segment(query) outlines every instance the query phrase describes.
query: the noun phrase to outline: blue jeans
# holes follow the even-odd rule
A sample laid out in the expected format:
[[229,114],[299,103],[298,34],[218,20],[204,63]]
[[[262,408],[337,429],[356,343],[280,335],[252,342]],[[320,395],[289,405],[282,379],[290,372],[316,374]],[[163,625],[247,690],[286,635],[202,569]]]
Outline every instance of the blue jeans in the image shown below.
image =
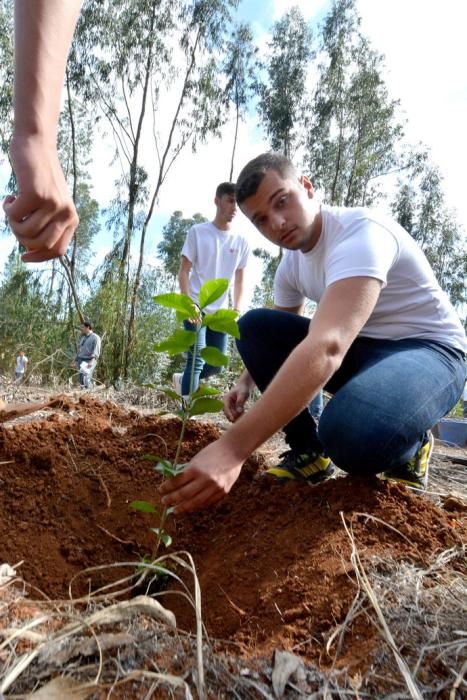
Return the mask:
[[[200,381],[221,372],[223,368],[220,366],[213,366],[206,363],[200,355],[200,350],[206,347],[213,347],[225,354],[227,349],[227,335],[222,332],[214,331],[204,326],[199,331],[196,344],[188,352],[187,360],[182,379],[181,388],[183,396],[187,396],[190,392],[190,383],[193,364],[193,349],[195,349],[195,358],[193,376],[193,384],[191,391],[196,391]],[[185,330],[196,331],[196,326],[187,321],[184,321]]]
[[[318,428],[308,409],[304,409],[284,427],[287,442],[293,448],[318,450],[327,454],[337,466],[350,473],[360,475],[375,474],[405,463],[414,456],[426,438],[426,432],[448,412],[460,398],[466,377],[466,365],[461,352],[435,342],[423,340],[383,340],[358,337],[350,347],[340,367],[323,388],[333,396],[323,410]],[[294,314],[267,309],[258,309],[246,313],[239,321],[241,338],[237,343],[240,355],[259,389],[263,391],[293,350],[307,335],[310,320]]]
[[323,411],[324,404],[322,391],[320,391],[312,400],[309,404],[308,409],[311,416],[318,422]]

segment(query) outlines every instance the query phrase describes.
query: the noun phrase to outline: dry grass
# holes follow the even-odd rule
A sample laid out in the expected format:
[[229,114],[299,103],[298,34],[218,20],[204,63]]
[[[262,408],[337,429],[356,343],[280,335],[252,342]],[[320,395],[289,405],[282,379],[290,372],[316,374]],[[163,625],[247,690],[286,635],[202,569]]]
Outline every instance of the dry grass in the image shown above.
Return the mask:
[[[233,644],[231,654],[216,654],[214,644],[202,630],[200,593],[191,557],[182,552],[174,556],[176,563],[194,573],[194,596],[186,589],[180,592],[192,602],[197,621],[197,634],[191,635],[176,629],[173,616],[148,595],[120,602],[114,601],[128,586],[128,580],[112,591],[98,591],[84,599],[36,602],[27,597],[27,586],[17,575],[0,579],[1,642],[0,647],[0,694],[8,692],[8,698],[92,698],[206,697],[250,699],[275,697],[272,679],[277,670],[268,659],[242,660]],[[352,545],[351,559],[357,577],[358,591],[344,624],[335,630],[328,641],[328,651],[338,658],[357,618],[362,615],[379,631],[380,642],[369,671],[364,677],[349,674],[336,666],[326,673],[299,660],[300,675],[290,672],[284,678],[284,698],[442,698],[460,700],[467,692],[465,680],[467,633],[461,624],[466,621],[467,584],[464,548],[456,548],[438,554],[428,569],[417,568],[413,563],[379,559],[363,564],[350,522],[344,524]],[[157,561],[170,574],[170,556]],[[41,687],[43,695],[31,695]],[[60,675],[68,680],[57,685]]]

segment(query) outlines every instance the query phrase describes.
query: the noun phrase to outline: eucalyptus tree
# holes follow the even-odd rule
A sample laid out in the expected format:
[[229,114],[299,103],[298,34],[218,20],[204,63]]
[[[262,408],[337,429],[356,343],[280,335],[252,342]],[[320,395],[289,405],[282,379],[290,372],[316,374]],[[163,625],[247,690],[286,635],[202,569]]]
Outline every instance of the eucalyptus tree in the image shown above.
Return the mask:
[[192,218],[184,218],[182,212],[177,210],[171,216],[168,223],[162,229],[162,239],[157,246],[158,258],[161,262],[172,288],[175,286],[179,268],[182,248],[188,231],[194,224],[205,222],[207,218],[198,213],[194,214]]
[[[115,244],[119,251],[117,300],[121,307],[113,341],[115,375],[126,374],[135,331],[136,308],[143,264],[147,231],[162,187],[175,161],[189,143],[194,150],[199,141],[212,134],[218,134],[225,118],[220,68],[232,11],[238,0],[88,0],[84,7],[77,30],[70,71],[70,76],[83,93],[106,118],[115,142],[115,150],[121,173],[116,201],[124,204],[124,216],[120,216],[121,228]],[[137,235],[139,239],[136,273],[130,274],[131,245]]]
[[427,161],[423,169],[408,172],[406,178],[399,180],[397,192],[392,202],[392,211],[397,220],[412,236],[419,244],[427,257],[442,287],[449,295],[453,304],[462,310],[467,302],[467,239],[465,230],[459,225],[455,211],[447,206],[443,188],[443,179],[438,167]]
[[360,31],[360,19],[356,11],[355,0],[335,0],[323,23],[320,38],[319,71],[310,114],[305,163],[316,185],[321,188],[328,203],[349,206],[370,204],[378,195],[378,178],[390,172],[396,171],[405,165],[400,161],[399,148],[403,135],[403,128],[397,117],[398,101],[390,99],[382,74],[384,66],[383,57],[374,50]]
[[[73,351],[73,340],[62,305],[59,294],[50,295],[50,276],[48,267],[33,269],[22,262],[20,251],[16,247],[7,258],[0,288],[0,307],[2,311],[0,322],[0,345],[2,349],[0,363],[4,371],[11,369],[15,353],[19,347],[23,348],[30,361],[29,366],[30,370],[37,366],[36,378],[49,378],[52,374],[56,376],[58,372],[65,374],[69,363],[66,358],[66,351],[70,349],[70,358]],[[66,287],[66,281],[63,275],[58,275],[62,280],[62,292]]]
[[262,261],[262,276],[260,285],[255,286],[252,303],[254,308],[259,307],[272,307],[274,303],[273,287],[275,274],[280,261],[280,256],[275,255],[264,249],[258,248],[253,250],[253,255]]
[[256,87],[259,95],[258,107],[261,124],[269,139],[272,149],[292,158],[299,147],[303,144],[305,120],[309,106],[308,91],[307,86],[311,60],[314,54],[312,44],[312,30],[297,7],[293,7],[278,21],[273,25],[272,36],[265,58],[259,65],[263,77],[258,78]]
[[244,116],[249,102],[255,91],[255,60],[258,50],[253,44],[253,36],[250,26],[246,24],[239,24],[235,28],[226,46],[226,57],[223,69],[227,79],[224,91],[229,104],[233,105],[235,116],[235,125],[234,136],[228,180],[233,181],[234,165],[240,119]]

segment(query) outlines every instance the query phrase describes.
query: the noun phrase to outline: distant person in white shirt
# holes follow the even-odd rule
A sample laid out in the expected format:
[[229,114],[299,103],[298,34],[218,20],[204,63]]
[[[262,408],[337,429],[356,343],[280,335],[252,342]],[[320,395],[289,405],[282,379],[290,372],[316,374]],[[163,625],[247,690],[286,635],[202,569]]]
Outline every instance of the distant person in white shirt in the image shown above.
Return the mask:
[[[218,184],[215,195],[216,214],[212,222],[206,222],[192,226],[188,232],[182,251],[179,278],[180,291],[197,302],[200,289],[205,282],[212,279],[225,278],[229,280],[229,288],[233,281],[233,308],[241,313],[244,294],[244,270],[247,264],[250,250],[249,244],[243,236],[231,230],[232,224],[237,208],[235,198],[235,184],[228,182]],[[203,327],[199,330],[195,353],[195,360],[193,369],[193,352],[189,351],[184,372],[174,374],[173,379],[175,390],[184,397],[197,389],[200,381],[220,372],[222,368],[205,363],[199,352],[206,346],[218,348],[224,354],[227,347],[227,334]],[[229,307],[229,289],[224,295],[202,311],[212,313],[219,309]],[[190,322],[185,322],[185,329],[196,330],[196,326]]]
[[19,350],[16,358],[15,373],[15,378],[17,383],[21,382],[24,377],[28,364],[28,359],[25,355],[23,350]]

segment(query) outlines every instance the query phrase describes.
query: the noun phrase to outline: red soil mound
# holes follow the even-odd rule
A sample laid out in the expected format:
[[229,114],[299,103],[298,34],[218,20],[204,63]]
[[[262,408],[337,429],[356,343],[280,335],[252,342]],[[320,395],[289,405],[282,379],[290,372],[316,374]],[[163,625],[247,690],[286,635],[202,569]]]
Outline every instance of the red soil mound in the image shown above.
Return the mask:
[[[343,622],[358,588],[350,559],[351,544],[343,520],[352,525],[356,544],[364,562],[393,557],[427,565],[434,554],[459,543],[463,529],[456,517],[441,510],[427,500],[379,480],[365,481],[342,477],[313,487],[299,484],[279,485],[265,475],[261,457],[250,459],[230,495],[216,509],[171,521],[167,527],[174,539],[174,550],[186,549],[194,556],[203,595],[203,619],[212,638],[225,640],[223,649],[237,641],[245,654],[269,654],[276,647],[287,648],[325,665],[324,644],[336,625]],[[141,416],[109,403],[102,405],[87,397],[76,403],[68,399],[55,401],[55,411],[43,420],[0,428],[0,476],[1,482],[0,561],[12,564],[24,560],[20,571],[27,582],[51,597],[66,598],[71,579],[73,596],[87,592],[90,578],[94,588],[119,578],[129,570],[103,569],[96,574],[77,574],[87,567],[132,561],[153,549],[154,538],[147,528],[158,524],[128,507],[132,500],[149,500],[157,505],[159,477],[142,457],[148,451],[172,458],[181,423],[177,419]],[[349,630],[349,642],[340,663],[359,668],[370,660],[376,632],[362,617]],[[186,432],[182,455],[183,462],[218,435],[215,426],[192,421]],[[166,594],[164,604],[174,610],[180,628],[193,628],[193,613],[179,596]]]

